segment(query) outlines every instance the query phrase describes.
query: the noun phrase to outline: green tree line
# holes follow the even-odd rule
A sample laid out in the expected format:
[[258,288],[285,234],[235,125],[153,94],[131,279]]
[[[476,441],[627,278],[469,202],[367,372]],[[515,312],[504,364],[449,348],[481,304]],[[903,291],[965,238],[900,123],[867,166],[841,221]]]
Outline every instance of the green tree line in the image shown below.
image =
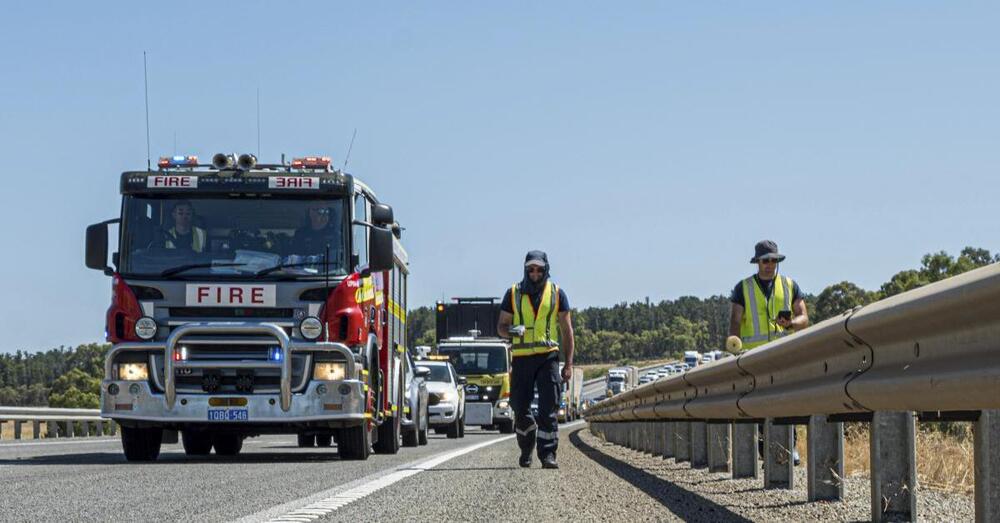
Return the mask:
[[[647,299],[634,302],[624,302],[608,307],[588,307],[573,311],[578,363],[617,363],[675,356],[686,350],[711,350],[722,347],[728,331],[729,296],[718,295],[702,299],[689,296],[652,303]],[[35,353],[20,351],[0,354],[0,406],[44,406],[78,408],[97,408],[105,355],[111,346],[107,344],[86,344],[71,348],[62,347]],[[829,286],[817,295],[806,295],[812,323],[818,322],[854,308],[980,267],[1000,261],[1000,254],[994,255],[985,249],[966,247],[956,257],[943,252],[925,254],[917,268],[900,271],[875,290],[866,290],[846,280]],[[420,307],[408,313],[408,346],[433,345],[435,318],[433,307]]]

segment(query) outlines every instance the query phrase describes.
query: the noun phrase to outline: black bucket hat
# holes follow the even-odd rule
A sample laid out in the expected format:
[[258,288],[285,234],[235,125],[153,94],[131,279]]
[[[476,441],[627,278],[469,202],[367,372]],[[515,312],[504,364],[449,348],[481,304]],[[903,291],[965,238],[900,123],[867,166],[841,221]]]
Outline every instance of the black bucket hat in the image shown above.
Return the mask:
[[755,254],[753,258],[751,258],[750,263],[755,264],[762,260],[766,260],[773,259],[781,263],[786,257],[778,252],[778,248],[775,242],[768,240],[762,240],[755,245]]

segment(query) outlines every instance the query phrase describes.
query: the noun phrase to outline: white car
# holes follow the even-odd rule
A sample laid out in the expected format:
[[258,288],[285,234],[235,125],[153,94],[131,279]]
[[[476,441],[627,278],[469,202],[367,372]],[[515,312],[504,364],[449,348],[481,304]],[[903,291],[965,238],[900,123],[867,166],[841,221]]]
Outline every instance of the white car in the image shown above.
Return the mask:
[[420,361],[419,366],[428,368],[430,372],[425,379],[428,393],[428,403],[429,425],[434,429],[435,433],[446,433],[448,438],[459,438],[464,437],[465,399],[465,390],[466,378],[458,375],[449,361]]

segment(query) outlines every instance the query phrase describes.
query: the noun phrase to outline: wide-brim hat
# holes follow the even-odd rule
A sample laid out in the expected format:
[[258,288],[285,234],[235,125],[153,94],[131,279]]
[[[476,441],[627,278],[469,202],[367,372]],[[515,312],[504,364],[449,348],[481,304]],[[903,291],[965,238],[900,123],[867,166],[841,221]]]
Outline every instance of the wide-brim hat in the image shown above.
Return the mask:
[[768,240],[762,240],[755,245],[755,254],[753,258],[751,258],[750,263],[757,263],[760,261],[773,259],[780,263],[786,257],[778,252],[778,248],[775,242]]

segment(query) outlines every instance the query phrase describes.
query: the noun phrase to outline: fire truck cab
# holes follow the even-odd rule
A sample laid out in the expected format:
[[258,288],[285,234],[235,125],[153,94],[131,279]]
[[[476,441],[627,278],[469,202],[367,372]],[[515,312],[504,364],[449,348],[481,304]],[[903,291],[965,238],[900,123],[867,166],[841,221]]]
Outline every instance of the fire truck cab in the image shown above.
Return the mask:
[[[86,228],[86,265],[112,277],[111,303],[106,315],[106,337],[113,345],[106,359],[101,398],[101,414],[121,425],[123,450],[128,461],[156,460],[162,442],[177,442],[178,433],[188,455],[239,454],[245,437],[277,433],[297,434],[299,446],[329,446],[334,439],[342,459],[366,459],[371,451],[393,453],[398,451],[405,390],[402,362],[405,340],[407,257],[391,207],[380,202],[369,187],[351,175],[332,169],[328,157],[298,158],[290,164],[259,165],[253,155],[216,155],[208,166],[191,156],[161,158],[157,170],[126,172],[120,176],[121,216]],[[108,261],[110,225],[116,225],[117,248]]]

